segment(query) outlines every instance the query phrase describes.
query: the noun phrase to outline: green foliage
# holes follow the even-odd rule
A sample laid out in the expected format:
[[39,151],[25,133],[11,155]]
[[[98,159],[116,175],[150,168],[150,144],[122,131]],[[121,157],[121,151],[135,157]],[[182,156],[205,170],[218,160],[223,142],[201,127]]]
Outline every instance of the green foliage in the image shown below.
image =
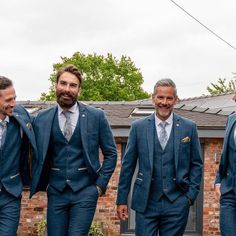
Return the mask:
[[[235,92],[236,88],[236,79],[233,79],[232,79],[227,82],[226,79],[223,79],[219,78],[216,83],[211,83],[211,86],[207,86],[207,90],[211,95],[218,94],[226,93],[231,92]],[[235,78],[235,76],[233,77]]]
[[47,224],[46,219],[42,219],[37,225],[37,229],[36,232],[37,230],[37,235],[40,236],[44,236],[45,230]]
[[107,101],[105,100],[114,101],[129,101],[147,98],[151,96],[142,89],[143,79],[142,75],[139,69],[135,67],[134,63],[131,61],[130,57],[124,56],[119,60],[112,56],[113,55],[108,53],[106,57],[101,55],[93,54],[85,55],[77,51],[71,58],[62,57],[62,62],[53,65],[53,72],[50,77],[51,85],[49,92],[41,94],[41,100],[55,100],[55,95],[54,90],[56,77],[55,76],[57,70],[61,67],[69,64],[73,64],[78,67],[83,74],[84,79],[82,84],[82,88],[79,100],[90,101]]
[[[104,234],[103,234],[101,225],[99,223],[93,222],[91,226],[90,225],[90,229],[88,235],[89,236],[104,236]],[[40,236],[44,236],[45,231],[46,229],[47,223],[46,219],[42,219],[37,225],[37,235]]]
[[90,225],[90,229],[88,235],[89,236],[104,236],[104,234],[103,234],[101,225],[98,223],[93,222],[91,226]]

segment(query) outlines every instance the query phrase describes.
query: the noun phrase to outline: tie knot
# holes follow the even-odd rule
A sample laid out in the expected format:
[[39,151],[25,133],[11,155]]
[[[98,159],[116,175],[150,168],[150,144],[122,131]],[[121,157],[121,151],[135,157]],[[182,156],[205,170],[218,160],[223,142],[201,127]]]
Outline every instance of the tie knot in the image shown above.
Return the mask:
[[65,119],[70,119],[70,113],[72,112],[68,111],[63,111],[62,114],[67,118]]
[[165,128],[168,124],[169,123],[165,121],[161,121],[163,122],[160,122],[159,126],[162,128]]
[[7,121],[5,120],[1,121],[0,120],[0,125],[3,129],[4,128],[7,126]]

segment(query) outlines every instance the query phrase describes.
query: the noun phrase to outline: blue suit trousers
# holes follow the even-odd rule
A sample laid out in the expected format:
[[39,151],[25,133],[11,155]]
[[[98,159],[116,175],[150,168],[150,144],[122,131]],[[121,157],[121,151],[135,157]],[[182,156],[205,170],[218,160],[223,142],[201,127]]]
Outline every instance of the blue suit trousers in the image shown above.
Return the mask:
[[235,236],[236,234],[236,195],[234,191],[232,189],[231,191],[221,195],[220,204],[220,224],[221,236]]
[[183,236],[185,228],[187,223],[190,205],[186,196],[182,195],[173,202],[171,202],[168,198],[164,196],[158,201],[149,200],[147,209],[144,213],[140,213],[136,211],[136,222],[135,235],[138,236]]
[[49,186],[47,191],[48,197],[47,222],[48,236],[87,236],[91,224],[93,219],[96,208],[98,196],[98,192],[95,185],[90,185],[74,193],[68,185],[62,193],[51,186]]
[[3,236],[16,236],[18,226],[20,217],[21,199],[21,197],[17,198],[11,195],[2,188],[0,194],[0,235]]

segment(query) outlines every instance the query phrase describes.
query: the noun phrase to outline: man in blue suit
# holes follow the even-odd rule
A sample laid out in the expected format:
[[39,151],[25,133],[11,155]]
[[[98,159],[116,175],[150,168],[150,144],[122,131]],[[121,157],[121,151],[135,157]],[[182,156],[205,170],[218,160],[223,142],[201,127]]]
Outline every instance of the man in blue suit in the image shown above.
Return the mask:
[[135,219],[136,224],[135,231],[135,236],[181,236],[184,232],[188,218],[189,208],[194,202],[199,191],[202,173],[202,164],[200,147],[196,125],[191,121],[173,113],[173,108],[178,99],[177,94],[176,87],[173,81],[169,79],[162,79],[156,83],[152,97],[153,104],[155,105],[155,113],[146,118],[135,121],[132,125],[124,157],[122,161],[122,165],[118,187],[117,204],[117,211],[118,217],[122,220],[128,219],[128,209],[127,204],[133,175],[134,175],[136,166],[138,168],[133,190],[131,208],[135,210],[136,214]]
[[[215,188],[218,200],[220,197],[220,224],[221,236],[232,236],[236,235],[236,164],[235,166],[236,160],[236,154],[235,156],[236,148],[236,114],[233,114],[228,117],[224,139],[223,148],[219,165],[219,169],[216,175]],[[236,92],[232,99],[236,102]]]
[[12,81],[4,76],[0,76],[0,236],[15,236],[17,231],[20,216],[21,200],[21,196],[23,184],[27,184],[29,186],[30,175],[29,170],[29,151],[30,144],[35,155],[37,155],[36,144],[34,134],[31,125],[31,119],[27,111],[22,107],[16,104],[16,96]]
[[[98,197],[105,193],[110,178],[115,168],[117,156],[116,147],[112,133],[107,120],[102,110],[87,106],[77,101],[82,81],[82,76],[78,69],[73,65],[69,65],[58,71],[56,78],[56,95],[58,105],[43,111],[38,114],[34,121],[34,127],[38,149],[39,157],[35,173],[34,173],[31,191],[31,196],[38,191],[47,189],[48,199],[47,222],[48,236],[87,236],[95,211]],[[99,159],[99,147],[104,155],[102,164]]]

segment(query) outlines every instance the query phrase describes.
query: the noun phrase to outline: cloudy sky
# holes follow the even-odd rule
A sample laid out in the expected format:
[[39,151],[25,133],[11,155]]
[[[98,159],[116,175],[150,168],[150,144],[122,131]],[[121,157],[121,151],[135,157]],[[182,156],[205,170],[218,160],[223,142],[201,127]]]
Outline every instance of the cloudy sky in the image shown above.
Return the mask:
[[[236,50],[221,41],[182,11],[170,0],[69,0],[65,1],[59,0],[11,0],[1,2],[0,13],[0,74],[10,78],[14,81],[18,100],[37,100],[42,92],[47,92],[50,85],[48,79],[52,71],[52,65],[61,61],[60,56],[70,57],[77,51],[86,54],[91,53],[104,54],[111,53],[118,58],[124,55],[130,56],[143,75],[144,79],[143,88],[150,93],[156,80],[165,77],[170,77],[176,82],[180,99],[207,94],[206,86],[220,78],[232,79],[232,72],[236,72]],[[216,33],[236,48],[236,0],[230,0],[222,1],[218,0],[176,0],[177,3]]]

